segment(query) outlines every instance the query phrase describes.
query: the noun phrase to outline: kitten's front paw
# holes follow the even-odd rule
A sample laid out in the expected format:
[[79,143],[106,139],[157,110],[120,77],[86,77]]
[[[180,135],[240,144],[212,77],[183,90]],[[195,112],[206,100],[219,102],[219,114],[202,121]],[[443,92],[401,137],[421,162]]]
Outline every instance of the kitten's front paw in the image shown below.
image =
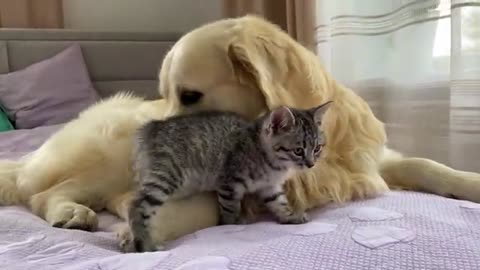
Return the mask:
[[220,217],[219,221],[219,225],[240,225],[247,224],[247,220],[245,218],[241,217]]
[[301,213],[301,214],[290,216],[289,217],[280,219],[280,223],[283,224],[303,224],[308,222],[309,220],[308,214],[306,213]]
[[248,224],[248,222],[246,218],[242,217],[238,218],[240,219],[237,219],[235,224],[238,225],[243,225]]

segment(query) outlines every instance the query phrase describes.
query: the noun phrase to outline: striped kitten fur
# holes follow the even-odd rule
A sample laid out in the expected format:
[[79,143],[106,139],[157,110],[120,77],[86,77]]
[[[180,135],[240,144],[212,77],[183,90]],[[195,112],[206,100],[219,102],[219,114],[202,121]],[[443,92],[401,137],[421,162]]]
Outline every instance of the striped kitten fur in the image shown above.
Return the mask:
[[312,168],[319,157],[325,142],[324,134],[320,129],[321,120],[330,103],[330,101],[317,107],[307,110],[301,110],[283,107],[274,110],[253,122],[248,122],[235,114],[226,112],[207,112],[173,117],[166,120],[149,122],[139,130],[134,149],[134,166],[139,187],[130,208],[129,223],[133,237],[133,248],[138,252],[159,250],[163,248],[154,245],[149,236],[149,222],[157,207],[161,206],[167,200],[185,197],[202,191],[216,191],[220,208],[220,224],[237,224],[242,222],[241,213],[241,201],[245,194],[255,193],[281,223],[297,224],[307,222],[306,214],[293,212],[282,188],[290,170]]

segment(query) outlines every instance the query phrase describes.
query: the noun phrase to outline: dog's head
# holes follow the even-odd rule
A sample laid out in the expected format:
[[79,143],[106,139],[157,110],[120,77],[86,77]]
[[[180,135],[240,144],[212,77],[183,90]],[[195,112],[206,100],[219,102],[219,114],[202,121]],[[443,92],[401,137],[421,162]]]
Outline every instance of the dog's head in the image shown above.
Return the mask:
[[160,74],[160,93],[172,107],[174,113],[192,112],[211,109],[237,112],[249,118],[255,118],[266,110],[283,105],[300,108],[310,108],[332,98],[327,88],[328,81],[315,55],[296,42],[278,27],[260,18],[251,15],[239,18],[222,20],[197,28],[180,39],[166,56]]

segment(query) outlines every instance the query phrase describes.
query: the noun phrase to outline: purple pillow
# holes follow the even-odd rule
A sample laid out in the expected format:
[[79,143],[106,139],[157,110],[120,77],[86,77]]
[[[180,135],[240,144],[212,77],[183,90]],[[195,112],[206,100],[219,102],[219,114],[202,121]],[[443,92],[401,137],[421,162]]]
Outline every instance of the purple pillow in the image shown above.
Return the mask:
[[15,122],[16,128],[21,129],[28,129],[42,126],[60,124],[75,118],[81,111],[97,101],[99,97],[90,80],[79,44],[74,44],[53,57],[31,65],[22,70],[0,75],[0,102],[5,108],[10,119]]

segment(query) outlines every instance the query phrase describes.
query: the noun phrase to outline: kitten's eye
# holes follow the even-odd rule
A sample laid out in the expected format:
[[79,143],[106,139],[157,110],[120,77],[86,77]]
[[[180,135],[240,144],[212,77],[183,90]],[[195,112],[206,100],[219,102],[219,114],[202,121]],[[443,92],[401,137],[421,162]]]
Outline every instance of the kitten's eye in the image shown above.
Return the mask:
[[314,150],[315,154],[316,153],[320,152],[323,148],[323,145],[317,145]]
[[297,148],[295,149],[294,150],[294,154],[298,156],[303,156],[304,151],[303,148]]

